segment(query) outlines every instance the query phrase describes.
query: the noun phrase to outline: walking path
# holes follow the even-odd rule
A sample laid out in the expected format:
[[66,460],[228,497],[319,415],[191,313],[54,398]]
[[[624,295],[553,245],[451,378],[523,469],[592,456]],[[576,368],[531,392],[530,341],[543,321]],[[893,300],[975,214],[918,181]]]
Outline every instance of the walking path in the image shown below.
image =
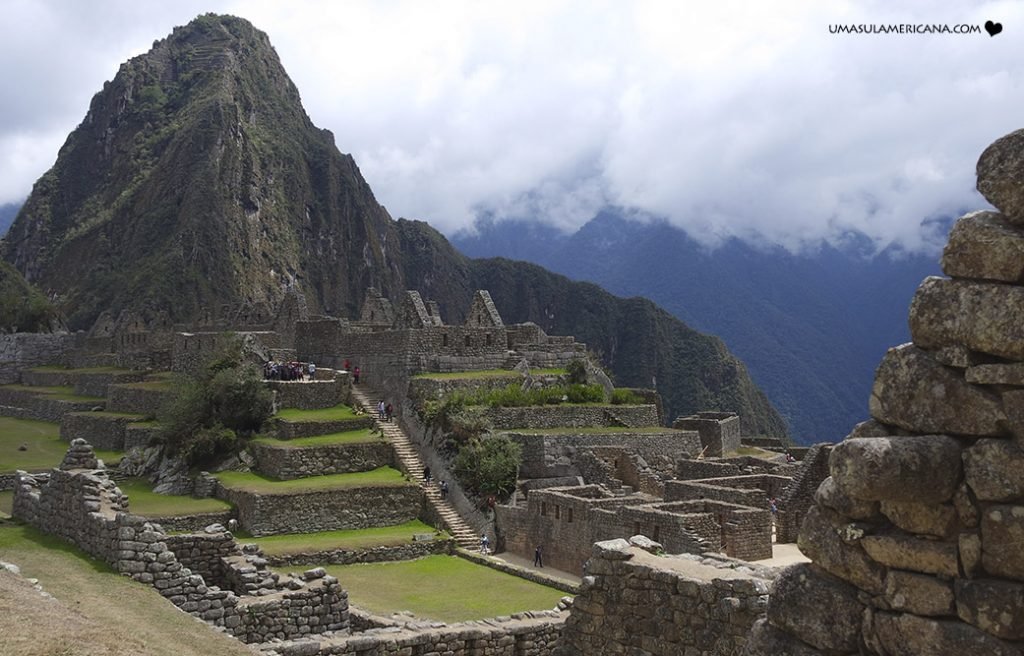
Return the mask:
[[414,445],[396,421],[386,422],[379,421],[376,404],[372,399],[385,398],[380,392],[362,384],[352,386],[353,405],[358,404],[369,416],[374,417],[375,425],[380,428],[385,438],[392,446],[399,461],[399,468],[420,485],[424,492],[428,502],[444,524],[459,546],[465,549],[478,548],[480,539],[476,533],[447,500],[442,498],[438,485],[433,482],[428,483],[424,481],[424,465]]

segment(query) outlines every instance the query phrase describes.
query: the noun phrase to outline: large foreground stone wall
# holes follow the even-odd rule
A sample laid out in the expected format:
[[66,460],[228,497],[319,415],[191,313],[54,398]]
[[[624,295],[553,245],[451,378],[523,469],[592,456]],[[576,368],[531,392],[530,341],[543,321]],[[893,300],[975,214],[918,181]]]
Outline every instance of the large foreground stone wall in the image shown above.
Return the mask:
[[731,569],[716,569],[693,560],[654,556],[622,540],[595,543],[580,593],[575,600],[554,656],[593,656],[617,654],[632,654],[648,656],[734,656],[742,649],[753,624],[764,613],[769,581],[756,575]]
[[952,278],[927,278],[917,291],[910,310],[911,343],[889,350],[878,368],[870,400],[871,421],[859,425],[829,455],[830,476],[818,488],[814,504],[804,516],[798,546],[814,562],[785,572],[773,591],[766,619],[760,622],[749,646],[749,654],[872,654],[880,656],[982,654],[1019,656],[1024,650],[1024,366],[1024,144],[1024,130],[995,141],[978,160],[978,188],[1001,212],[978,212],[962,217],[954,227],[942,259],[943,271]]

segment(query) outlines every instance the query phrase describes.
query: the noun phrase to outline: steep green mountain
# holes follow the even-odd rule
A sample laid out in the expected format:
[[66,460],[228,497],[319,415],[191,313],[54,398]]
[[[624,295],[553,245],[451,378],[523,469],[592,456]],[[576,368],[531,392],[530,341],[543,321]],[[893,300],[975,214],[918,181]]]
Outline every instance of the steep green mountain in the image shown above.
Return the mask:
[[438,301],[448,322],[461,320],[475,288],[489,288],[507,322],[532,320],[553,333],[576,335],[602,354],[621,384],[649,386],[655,376],[670,416],[707,409],[738,410],[751,433],[786,434],[786,424],[719,340],[693,331],[648,301],[618,299],[592,285],[578,284],[530,265],[497,260],[473,261],[457,253],[440,234],[421,221],[394,221],[376,201],[352,158],[337,151],[331,134],[312,125],[267,36],[242,19],[206,14],[154,44],[152,51],[128,61],[93,99],[84,121],[68,137],[53,168],[39,180],[0,247],[0,253],[30,280],[55,296],[73,328],[87,328],[101,311],[148,307],[167,310],[173,319],[185,320],[216,304],[279,300],[290,285],[305,291],[312,310],[354,316],[369,285],[391,296],[408,287]]
[[0,237],[2,237],[7,231],[13,222],[21,206],[21,203],[8,203],[0,205]]
[[46,332],[59,325],[58,312],[47,299],[29,284],[17,270],[7,262],[0,261],[0,332]]

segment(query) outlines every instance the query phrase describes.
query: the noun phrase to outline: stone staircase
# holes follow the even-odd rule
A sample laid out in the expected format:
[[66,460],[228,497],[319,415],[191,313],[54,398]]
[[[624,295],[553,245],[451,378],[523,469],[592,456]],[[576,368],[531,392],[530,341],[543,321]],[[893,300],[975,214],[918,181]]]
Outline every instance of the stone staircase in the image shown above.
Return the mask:
[[[446,499],[442,498],[438,485],[434,482],[426,483],[423,478],[424,466],[419,454],[412,442],[396,422],[382,422],[374,420],[387,441],[391,444],[398,459],[400,468],[421,486],[428,502],[461,548],[472,550],[478,548],[480,539],[477,534]],[[380,392],[363,384],[352,387],[352,405],[358,405],[371,417],[377,417],[377,402],[373,400],[385,397]]]

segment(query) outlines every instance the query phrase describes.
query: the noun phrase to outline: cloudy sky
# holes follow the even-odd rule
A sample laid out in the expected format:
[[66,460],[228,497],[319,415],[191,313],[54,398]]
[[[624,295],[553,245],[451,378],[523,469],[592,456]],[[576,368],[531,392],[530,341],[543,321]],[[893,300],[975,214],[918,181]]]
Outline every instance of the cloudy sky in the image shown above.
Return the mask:
[[[609,203],[666,217],[708,243],[729,235],[796,248],[861,230],[882,246],[928,247],[927,219],[986,205],[974,189],[974,164],[985,146],[1000,135],[1024,126],[1024,3],[1004,1],[959,3],[810,1],[738,2],[559,1],[527,2],[383,2],[244,0],[153,2],[141,0],[0,0],[0,203],[21,200],[51,163],[68,132],[84,117],[90,98],[124,61],[201,12],[240,14],[268,33],[315,123],[334,131],[339,149],[353,154],[377,196],[395,217],[423,218],[448,233],[471,225],[477,215],[536,218],[571,230]],[[1003,24],[1002,34],[832,34],[837,24],[983,25],[988,19]]]

